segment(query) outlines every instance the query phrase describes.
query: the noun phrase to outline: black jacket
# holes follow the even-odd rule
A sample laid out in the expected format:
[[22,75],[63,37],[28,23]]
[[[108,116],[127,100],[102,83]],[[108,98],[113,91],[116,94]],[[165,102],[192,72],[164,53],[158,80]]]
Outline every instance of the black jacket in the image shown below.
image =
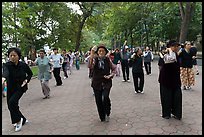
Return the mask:
[[28,86],[26,83],[25,86],[21,87],[22,84],[25,79],[27,79],[27,82],[28,84],[31,79],[33,74],[31,70],[27,64],[23,62],[19,61],[20,62],[16,65],[12,62],[8,61],[10,62],[5,63],[3,66],[3,77],[5,77],[7,82],[7,92],[11,93],[14,92],[19,91],[26,92],[28,88]]
[[95,58],[95,62],[96,61],[93,69],[93,73],[92,82],[91,86],[95,89],[100,90],[102,90],[102,88],[110,89],[112,86],[112,79],[106,79],[105,80],[104,75],[109,75],[111,70],[110,61],[110,60],[107,56],[104,60],[104,69],[100,69],[98,66],[98,58]]
[[131,58],[132,62],[132,72],[135,73],[143,73],[143,57],[135,55],[134,58]]
[[[159,83],[164,86],[168,88],[173,89],[180,87],[181,87],[180,73],[180,69],[179,62],[173,62],[175,63],[171,63],[163,64],[161,70],[160,69],[159,79]],[[178,57],[177,55],[177,59],[178,61]]]
[[192,56],[195,56],[193,54],[195,53],[190,52],[188,53],[184,50],[183,49],[179,56],[181,62],[180,66],[184,68],[192,68],[193,66],[193,61]]

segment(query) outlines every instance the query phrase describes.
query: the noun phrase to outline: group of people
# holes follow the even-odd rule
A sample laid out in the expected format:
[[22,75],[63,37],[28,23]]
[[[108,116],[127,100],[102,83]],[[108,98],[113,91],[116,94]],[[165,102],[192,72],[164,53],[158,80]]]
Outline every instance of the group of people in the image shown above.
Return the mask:
[[127,45],[127,40],[126,40],[123,45],[122,49],[120,51],[117,47],[113,52],[109,52],[108,55],[111,60],[116,66],[116,76],[120,76],[120,72],[122,67],[122,77],[123,77],[122,81],[125,82],[130,82],[130,78],[129,75],[130,71],[130,67],[132,67],[133,81],[134,83],[135,93],[144,93],[143,86],[144,88],[144,76],[143,67],[145,68],[146,74],[147,75],[151,75],[151,62],[152,62],[154,57],[152,52],[148,46],[146,47],[145,48],[143,52],[141,47],[138,47],[133,50],[130,49]]
[[[123,77],[123,81],[130,81],[129,76],[129,67],[131,62],[133,81],[134,85],[135,93],[144,93],[144,71],[143,67],[145,67],[146,73],[147,75],[151,75],[151,62],[153,59],[153,55],[150,51],[148,46],[143,53],[142,48],[137,47],[132,54],[129,52],[125,41],[121,54],[119,49],[115,49],[114,53],[109,53],[105,46],[101,44],[97,49],[92,47],[91,52],[91,56],[89,59],[89,67],[93,71],[92,87],[94,91],[96,103],[100,120],[102,121],[109,121],[110,116],[111,104],[109,96],[112,85],[112,79],[114,75],[120,76],[120,63],[122,67]],[[174,40],[170,40],[167,44],[166,48],[163,48],[160,53],[160,57],[158,62],[159,68],[159,72],[158,81],[160,84],[160,95],[162,111],[162,117],[166,119],[173,117],[176,119],[181,120],[182,116],[182,96],[181,87],[183,84],[184,90],[189,89],[195,84],[195,79],[194,74],[193,65],[197,65],[196,58],[196,51],[192,49],[192,43],[188,42],[185,43],[183,48],[181,48],[179,43]],[[198,68],[197,71],[197,76],[198,74]]]
[[[25,118],[25,117],[21,112],[19,108],[19,101],[22,96],[28,89],[28,84],[31,79],[33,75],[33,73],[30,68],[28,64],[20,60],[22,56],[21,54],[21,50],[18,48],[14,47],[9,49],[7,53],[9,60],[5,63],[3,64],[2,81],[2,85],[4,84],[6,86],[7,90],[6,94],[7,98],[8,109],[9,109],[11,117],[11,121],[15,128],[15,131],[20,131],[23,125],[29,121]],[[47,57],[45,50],[44,49],[40,49],[38,53],[39,55],[34,62],[33,60],[32,63],[38,66],[38,78],[40,81],[41,86],[43,95],[44,95],[43,99],[49,99],[50,97],[50,92],[49,81],[52,77],[52,72],[53,74],[56,82],[56,86],[60,86],[63,84],[60,75],[61,68],[63,70],[64,74],[64,79],[68,78],[68,74],[67,71],[69,70],[71,76],[73,63],[75,57],[79,58],[77,53],[76,57],[70,50],[68,54],[64,49],[61,54],[58,53],[58,49],[54,47],[53,52],[54,53]],[[79,69],[79,63],[75,63],[78,64],[77,68]],[[76,62],[80,60],[76,59]]]
[[[191,89],[191,86],[195,85],[195,76],[194,71],[195,73],[193,66],[196,66],[197,66],[196,56],[196,52],[195,47],[194,47],[192,42],[188,41],[186,41],[183,46],[174,40],[170,40],[167,45],[167,49],[163,48],[160,54],[160,58],[158,63],[160,72],[159,77],[160,89],[160,93],[162,108],[162,117],[166,119],[169,119],[173,114],[173,117],[180,120],[182,117],[182,95],[181,88],[183,85],[183,90]],[[196,67],[196,72],[198,76],[198,71],[197,67]]]
[[[131,63],[133,80],[135,93],[144,93],[144,66],[147,75],[151,75],[151,62],[154,57],[147,46],[144,53],[140,47],[135,48],[134,53],[129,53],[127,45],[127,41],[126,41],[121,51],[116,48],[112,59],[108,50],[104,44],[101,44],[90,49],[90,54],[88,58],[88,66],[91,73],[91,86],[93,89],[96,105],[101,122],[109,121],[111,110],[111,101],[109,96],[112,86],[112,80],[115,75],[120,77],[120,65],[122,66],[123,80],[124,81],[130,82],[129,73],[130,62]],[[195,84],[194,74],[192,69],[193,61],[196,57],[195,53],[190,50],[191,43],[187,42],[185,43],[183,48],[179,49],[180,44],[174,40],[170,40],[166,48],[162,49],[158,65],[159,65],[159,75],[158,80],[160,84],[160,93],[162,112],[162,117],[166,119],[170,118],[172,113],[175,118],[180,120],[182,117],[182,100],[181,85],[188,89]],[[21,51],[17,48],[9,48],[8,53],[9,61],[3,65],[3,75],[2,82],[6,80],[7,82],[7,101],[12,123],[15,127],[15,131],[20,131],[23,125],[28,121],[18,108],[19,100],[28,89],[28,84],[33,74],[30,68],[26,63],[19,61],[21,57]],[[67,64],[71,62],[71,57],[63,49],[62,54],[58,54],[58,49],[54,48],[54,54],[47,56],[43,48],[39,52],[39,57],[34,62],[39,68],[38,78],[41,84],[43,94],[45,99],[50,97],[50,88],[48,85],[49,81],[52,77],[51,73],[53,72],[57,86],[62,86],[62,81],[60,75],[61,68],[63,67],[64,77],[68,79],[67,68]]]

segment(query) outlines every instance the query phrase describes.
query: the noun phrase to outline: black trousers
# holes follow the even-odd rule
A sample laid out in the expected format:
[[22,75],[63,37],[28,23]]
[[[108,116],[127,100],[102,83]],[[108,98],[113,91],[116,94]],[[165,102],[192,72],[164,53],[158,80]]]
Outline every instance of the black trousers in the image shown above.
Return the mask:
[[181,88],[179,87],[174,89],[170,89],[160,84],[160,96],[162,108],[162,116],[164,117],[168,116],[170,117],[172,113],[175,117],[182,118],[182,95]]
[[8,108],[10,112],[11,120],[12,124],[14,124],[20,121],[22,117],[23,119],[24,123],[26,119],[19,109],[19,101],[22,96],[24,93],[23,91],[17,90],[15,91],[11,91],[13,92],[8,91],[7,94],[7,100]]
[[[134,83],[135,91],[138,92],[138,90],[143,91],[144,83],[144,73],[132,73],[133,75],[133,79]],[[139,83],[138,81],[139,79]]]
[[147,75],[151,74],[151,62],[144,62],[144,64],[146,72]]
[[101,120],[105,120],[105,115],[109,116],[110,114],[111,106],[111,102],[109,97],[110,89],[106,89],[100,90],[93,89],[94,91],[95,99],[96,103],[99,116]]
[[[125,80],[129,80],[129,67],[128,60],[122,60],[121,64],[122,68],[123,78]],[[127,78],[126,76],[127,74]]]
[[68,78],[67,69],[68,71],[68,63],[67,62],[63,62],[62,67],[64,74],[64,76]]
[[54,68],[53,72],[56,82],[56,84],[57,86],[62,85],[62,81],[60,75],[60,69],[62,68]]

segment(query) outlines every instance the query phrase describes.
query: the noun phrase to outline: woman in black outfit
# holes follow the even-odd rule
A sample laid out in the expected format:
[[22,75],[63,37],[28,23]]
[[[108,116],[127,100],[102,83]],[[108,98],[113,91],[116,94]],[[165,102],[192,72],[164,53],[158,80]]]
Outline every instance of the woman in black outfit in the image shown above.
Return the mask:
[[8,110],[9,108],[12,124],[16,125],[15,126],[15,131],[20,131],[22,127],[26,122],[27,120],[24,116],[19,109],[19,101],[23,94],[26,92],[28,88],[28,84],[33,74],[31,70],[27,64],[23,62],[19,61],[21,57],[21,53],[20,49],[16,48],[10,48],[8,51],[8,53],[9,61],[4,64],[3,69],[3,79],[1,80],[6,80],[7,82],[7,98]]
[[[144,63],[142,55],[141,57],[142,53],[142,50],[140,48],[136,48],[136,50],[132,57],[131,56],[132,64],[132,73],[134,82],[135,92],[136,93],[144,93],[143,89],[144,85],[144,74],[143,69]],[[139,79],[139,83],[138,85],[138,81]]]
[[[111,62],[110,58],[105,55],[109,52],[108,51],[104,45],[99,45],[99,46],[96,50],[95,47],[92,48],[89,60],[89,68],[93,69],[92,83],[91,85],[94,91],[95,99],[98,111],[98,112],[101,122],[106,121],[107,121],[108,123],[110,114],[111,106],[111,102],[109,97],[111,86],[112,88],[112,79],[113,77],[116,73],[116,65],[115,65]],[[93,57],[96,52],[97,56]]]
[[162,117],[166,119],[168,119],[172,116],[170,115],[173,114],[173,117],[179,120],[182,118],[182,96],[181,87],[180,72],[179,61],[177,53],[179,44],[174,40],[170,40],[168,44],[166,53],[163,58],[164,59],[164,63],[162,67],[161,68],[159,76],[160,90],[160,96],[162,108]]

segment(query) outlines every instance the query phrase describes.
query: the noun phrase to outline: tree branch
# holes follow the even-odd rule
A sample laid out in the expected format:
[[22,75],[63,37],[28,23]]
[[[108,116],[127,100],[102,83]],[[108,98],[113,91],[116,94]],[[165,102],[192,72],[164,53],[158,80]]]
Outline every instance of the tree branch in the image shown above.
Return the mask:
[[184,10],[182,3],[183,2],[178,2],[181,15],[181,19],[184,20],[185,15]]

